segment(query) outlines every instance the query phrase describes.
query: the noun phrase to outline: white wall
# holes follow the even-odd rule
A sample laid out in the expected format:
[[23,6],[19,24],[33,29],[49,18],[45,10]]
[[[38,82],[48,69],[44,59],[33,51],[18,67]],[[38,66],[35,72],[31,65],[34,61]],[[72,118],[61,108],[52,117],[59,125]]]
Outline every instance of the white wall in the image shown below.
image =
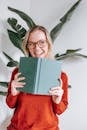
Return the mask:
[[[37,24],[40,24],[46,27],[49,31],[56,25],[59,20],[71,6],[72,5],[77,1],[75,0],[36,0],[38,1],[32,0],[26,0],[26,3],[25,0],[7,0],[9,1],[4,0],[2,1],[0,0],[1,1],[0,8],[0,55],[0,80],[7,80],[10,78],[10,74],[12,70],[12,69],[6,67],[7,60],[6,59],[1,52],[1,50],[6,52],[14,58],[19,59],[20,55],[22,55],[20,51],[17,49],[11,44],[7,34],[6,29],[8,26],[7,22],[6,24],[6,19],[11,16],[16,16],[16,18],[18,18],[20,23],[21,23],[27,28],[25,24],[18,16],[11,12],[7,10],[7,6],[10,6],[18,9],[24,11],[30,15]],[[69,89],[69,106],[66,112],[61,115],[60,118],[60,126],[61,130],[82,130],[82,129],[86,130],[87,128],[87,122],[86,124],[87,116],[86,112],[87,108],[87,101],[86,103],[87,95],[86,93],[87,89],[86,83],[87,71],[86,67],[87,65],[87,59],[80,58],[77,58],[73,59],[68,59],[64,61],[63,60],[63,65],[62,67],[64,71],[66,71],[69,77],[69,85],[70,83],[72,87],[73,88]],[[79,53],[85,54],[87,55],[87,26],[87,0],[82,0],[82,1],[78,7],[75,11],[70,20],[66,23],[54,44],[54,53],[60,52],[61,53],[65,52],[66,49],[70,49],[83,48],[83,50]],[[1,96],[0,97],[0,114],[2,118],[0,118],[0,130],[6,130],[6,125],[9,124],[8,118],[10,114],[11,116],[13,111],[6,106],[5,101],[5,97]],[[8,121],[6,123],[5,119],[6,120]]]

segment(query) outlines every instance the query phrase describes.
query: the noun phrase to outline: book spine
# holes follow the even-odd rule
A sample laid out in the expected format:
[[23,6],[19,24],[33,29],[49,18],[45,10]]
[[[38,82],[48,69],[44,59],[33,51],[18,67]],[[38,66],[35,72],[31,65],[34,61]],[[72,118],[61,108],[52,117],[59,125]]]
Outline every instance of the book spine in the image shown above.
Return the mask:
[[33,93],[36,93],[36,83],[37,77],[36,79],[37,75],[37,62],[38,62],[37,58],[33,59],[35,60],[34,64],[35,68],[33,71],[35,72],[33,84]]
[[39,58],[37,64],[37,69],[36,76],[35,89],[35,93],[38,93],[39,83],[40,75],[41,67],[42,59]]

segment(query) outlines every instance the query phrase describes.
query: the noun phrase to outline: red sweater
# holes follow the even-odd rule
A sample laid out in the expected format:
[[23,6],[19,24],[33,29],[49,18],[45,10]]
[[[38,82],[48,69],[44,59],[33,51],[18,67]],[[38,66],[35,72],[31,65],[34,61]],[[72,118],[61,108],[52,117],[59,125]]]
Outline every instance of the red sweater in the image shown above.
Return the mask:
[[58,120],[58,115],[62,114],[66,109],[68,104],[68,92],[67,94],[68,88],[68,82],[67,75],[64,73],[61,74],[61,78],[63,82],[63,86],[62,87],[64,91],[64,93],[61,102],[59,104],[55,104],[52,100],[52,96],[36,95],[20,92],[20,94],[15,96],[11,95],[11,82],[14,78],[14,76],[18,71],[18,69],[15,69],[12,74],[11,80],[9,85],[8,94],[6,98],[6,102],[9,107],[11,108],[15,108],[14,114],[11,120],[11,124],[9,125],[7,129],[10,130],[59,130],[58,125],[59,121]]

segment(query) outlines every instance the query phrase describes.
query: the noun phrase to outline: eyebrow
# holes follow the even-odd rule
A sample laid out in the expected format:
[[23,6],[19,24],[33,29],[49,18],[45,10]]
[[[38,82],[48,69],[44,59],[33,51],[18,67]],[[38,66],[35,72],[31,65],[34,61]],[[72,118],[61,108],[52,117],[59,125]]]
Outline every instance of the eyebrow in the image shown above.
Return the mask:
[[[45,39],[41,39],[35,42],[41,41],[48,41]],[[35,41],[27,41],[29,44],[29,42],[33,42]]]

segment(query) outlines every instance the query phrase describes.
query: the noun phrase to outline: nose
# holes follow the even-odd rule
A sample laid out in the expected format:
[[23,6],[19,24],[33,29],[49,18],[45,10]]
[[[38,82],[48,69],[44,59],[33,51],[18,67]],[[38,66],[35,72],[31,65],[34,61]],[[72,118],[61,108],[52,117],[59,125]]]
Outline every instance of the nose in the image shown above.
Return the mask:
[[37,44],[36,43],[34,49],[38,50],[39,49],[40,49],[39,45]]

